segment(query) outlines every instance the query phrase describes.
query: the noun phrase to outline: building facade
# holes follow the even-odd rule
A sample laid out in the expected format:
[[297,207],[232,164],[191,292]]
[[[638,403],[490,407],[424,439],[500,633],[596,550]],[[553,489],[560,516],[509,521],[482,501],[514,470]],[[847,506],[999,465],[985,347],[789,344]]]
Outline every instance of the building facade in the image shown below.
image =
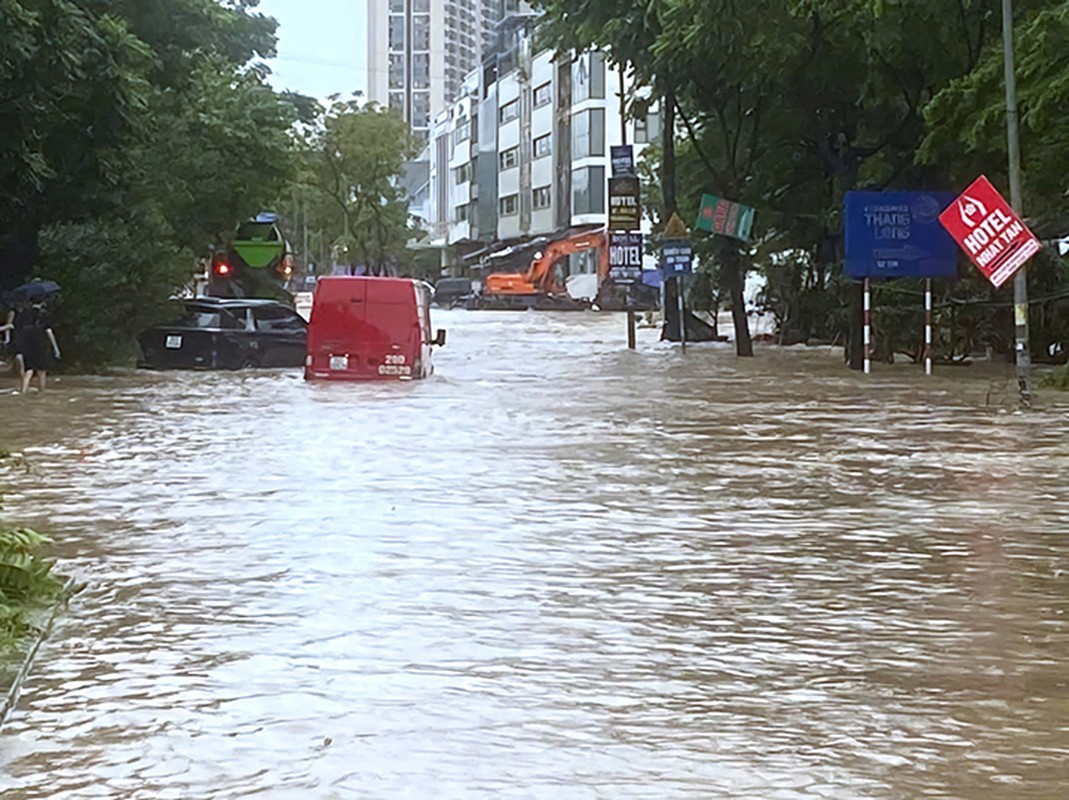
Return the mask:
[[492,41],[503,6],[502,0],[368,0],[368,100],[400,110],[417,138],[424,142],[428,141],[432,122],[439,113],[453,103],[465,76],[480,65],[485,42]]
[[[644,120],[624,120],[621,111],[621,77],[600,51],[563,55],[548,51],[533,52],[533,19],[516,26],[509,42],[501,41],[461,85],[454,101],[436,118],[428,153],[431,163],[427,227],[439,245],[448,248],[450,265],[457,272],[520,267],[538,245],[580,229],[605,225],[610,146],[625,141],[634,145],[636,160],[647,143],[660,138],[656,105]],[[571,273],[595,272],[593,257],[572,256]],[[510,254],[518,256],[514,264],[503,263]]]

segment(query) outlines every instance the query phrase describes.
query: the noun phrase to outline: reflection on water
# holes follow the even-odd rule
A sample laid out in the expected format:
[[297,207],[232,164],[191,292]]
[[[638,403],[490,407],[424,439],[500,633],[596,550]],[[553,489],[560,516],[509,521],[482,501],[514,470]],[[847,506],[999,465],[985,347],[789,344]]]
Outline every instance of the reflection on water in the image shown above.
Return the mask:
[[1068,403],[1055,397],[1025,416],[999,407],[1006,379],[977,367],[927,379],[914,367],[885,368],[870,379],[847,373],[828,351],[765,351],[739,362],[726,344],[691,347],[685,356],[649,336],[630,354],[621,317],[451,312],[437,319],[451,330],[434,379],[414,384],[308,386],[296,373],[146,374],[67,379],[45,397],[0,397],[5,444],[25,452],[33,471],[7,470],[7,514],[55,534],[65,569],[90,582],[45,647],[17,711],[0,736],[0,787],[7,798],[394,798],[398,797],[753,798],[1056,798],[1069,786],[1069,582]]

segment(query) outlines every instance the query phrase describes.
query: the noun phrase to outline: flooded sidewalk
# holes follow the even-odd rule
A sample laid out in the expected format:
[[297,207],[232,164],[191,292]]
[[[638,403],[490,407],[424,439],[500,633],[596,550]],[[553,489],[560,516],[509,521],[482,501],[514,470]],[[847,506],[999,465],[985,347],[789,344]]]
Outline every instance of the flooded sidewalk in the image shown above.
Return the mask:
[[809,798],[1056,798],[1069,786],[1069,397],[1044,394],[1038,411],[1016,413],[1010,372],[989,366],[944,370],[927,379],[917,367],[879,365],[872,377],[849,373],[829,349],[759,347],[754,360],[737,360],[729,343],[675,348],[640,329],[638,352],[628,352],[621,315],[454,312],[435,316],[450,335],[427,382],[308,386],[299,372],[147,373],[65,378],[44,396],[0,397],[1,445],[24,454],[28,467],[0,473],[6,517],[52,534],[63,571],[87,582],[41,652],[18,708],[0,734],[0,791],[5,800],[40,798]]

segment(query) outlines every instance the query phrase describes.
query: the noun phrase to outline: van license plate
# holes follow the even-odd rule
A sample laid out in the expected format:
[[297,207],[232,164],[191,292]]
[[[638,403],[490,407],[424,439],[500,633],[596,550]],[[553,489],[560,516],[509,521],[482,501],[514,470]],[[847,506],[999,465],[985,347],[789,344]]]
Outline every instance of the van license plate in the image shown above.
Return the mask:
[[331,370],[347,370],[349,367],[349,360],[348,356],[331,356],[329,360],[329,366]]
[[178,335],[167,335],[165,342],[165,347],[168,349],[180,349],[182,346],[182,336]]

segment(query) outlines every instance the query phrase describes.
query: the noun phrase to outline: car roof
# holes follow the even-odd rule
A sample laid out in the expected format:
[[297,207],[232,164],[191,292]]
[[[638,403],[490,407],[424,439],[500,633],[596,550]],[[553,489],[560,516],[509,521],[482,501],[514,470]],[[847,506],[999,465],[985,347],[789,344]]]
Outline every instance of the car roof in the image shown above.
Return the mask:
[[206,296],[201,296],[193,298],[185,298],[180,301],[187,305],[213,306],[226,308],[243,307],[257,307],[276,306],[284,308],[291,308],[286,304],[273,299],[255,298],[225,298]]

